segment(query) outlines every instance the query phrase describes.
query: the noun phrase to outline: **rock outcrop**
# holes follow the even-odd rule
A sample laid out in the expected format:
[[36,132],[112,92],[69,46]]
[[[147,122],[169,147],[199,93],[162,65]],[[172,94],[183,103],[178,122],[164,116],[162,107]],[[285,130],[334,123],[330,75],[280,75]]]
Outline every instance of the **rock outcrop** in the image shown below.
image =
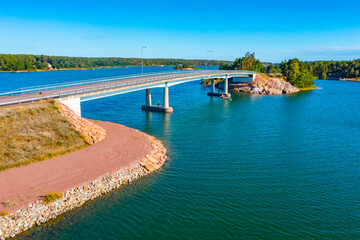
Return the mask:
[[255,77],[254,81],[250,83],[236,83],[231,84],[231,88],[235,91],[248,93],[255,94],[273,95],[288,94],[297,92],[301,91],[299,89],[290,84],[290,83],[278,78],[266,78],[262,76],[258,73]]

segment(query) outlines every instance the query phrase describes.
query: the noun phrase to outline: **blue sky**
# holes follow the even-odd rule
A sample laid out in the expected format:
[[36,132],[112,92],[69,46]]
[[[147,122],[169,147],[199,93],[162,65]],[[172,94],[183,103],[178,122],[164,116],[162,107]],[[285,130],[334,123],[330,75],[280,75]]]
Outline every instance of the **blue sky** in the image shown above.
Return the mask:
[[0,53],[27,54],[40,54],[70,56],[105,57],[140,57],[140,47],[148,44],[149,48],[144,50],[144,57],[153,58],[170,58],[205,59],[207,50],[214,50],[209,55],[209,59],[233,60],[249,51],[254,53],[263,61],[279,62],[283,60],[296,57],[302,60],[344,60],[360,58],[360,17],[358,13],[360,0],[346,0],[338,1],[330,0],[266,1],[262,0],[252,1],[186,1],[87,1],[18,1],[0,0]]

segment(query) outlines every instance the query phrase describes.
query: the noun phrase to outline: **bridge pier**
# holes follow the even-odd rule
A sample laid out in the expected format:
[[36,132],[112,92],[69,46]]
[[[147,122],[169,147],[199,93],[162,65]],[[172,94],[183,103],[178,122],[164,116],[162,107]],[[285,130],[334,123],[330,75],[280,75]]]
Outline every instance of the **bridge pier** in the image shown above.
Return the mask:
[[151,89],[149,88],[147,89],[146,90],[146,106],[151,106],[152,105],[151,98]]
[[211,93],[215,93],[215,79],[212,78],[211,81]]
[[212,79],[211,80],[211,92],[208,92],[207,95],[210,96],[214,96],[219,97],[223,95],[230,98],[231,96],[231,95],[228,91],[228,77],[227,75],[224,81],[224,92],[222,93],[216,93],[215,90],[215,85],[214,81],[216,80]]
[[163,89],[163,106],[156,105],[152,105],[151,102],[151,89],[146,89],[146,105],[144,105],[142,106],[142,110],[149,111],[168,112],[168,113],[173,112],[173,108],[171,107],[169,107],[169,90],[166,81],[165,86]]
[[169,108],[169,90],[167,86],[166,85],[163,89],[163,107],[165,108]]
[[224,81],[224,93],[225,95],[229,94],[228,91],[228,78],[227,75]]

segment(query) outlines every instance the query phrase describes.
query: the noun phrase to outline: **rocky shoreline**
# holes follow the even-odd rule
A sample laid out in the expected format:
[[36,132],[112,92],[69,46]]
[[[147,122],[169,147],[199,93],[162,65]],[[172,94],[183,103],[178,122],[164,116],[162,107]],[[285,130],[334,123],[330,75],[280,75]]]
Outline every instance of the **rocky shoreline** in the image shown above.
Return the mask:
[[[274,95],[289,94],[298,92],[301,90],[287,82],[279,78],[272,78],[265,76],[261,74],[256,74],[255,78],[254,78],[253,82],[235,83],[229,82],[229,89],[230,91],[246,93],[252,94],[267,95]],[[210,82],[204,82],[200,83],[205,87],[210,87]],[[223,83],[221,82],[218,84],[219,88],[223,88]]]
[[258,73],[252,83],[243,83],[233,84],[232,88],[233,88],[234,91],[254,94],[267,95],[274,95],[289,94],[297,92],[301,91],[300,90],[292,85],[290,83],[278,78],[266,78],[262,76]]
[[37,225],[40,225],[68,211],[81,206],[86,202],[94,199],[111,191],[131,182],[132,181],[147,175],[161,168],[167,158],[166,149],[161,142],[154,137],[151,136],[134,129],[131,130],[136,131],[141,134],[151,142],[151,151],[139,161],[134,163],[128,167],[116,170],[115,168],[113,173],[106,174],[94,180],[63,192],[63,196],[53,202],[45,204],[42,200],[38,200],[30,204],[26,207],[11,213],[4,216],[0,216],[0,239],[3,240],[17,235]]

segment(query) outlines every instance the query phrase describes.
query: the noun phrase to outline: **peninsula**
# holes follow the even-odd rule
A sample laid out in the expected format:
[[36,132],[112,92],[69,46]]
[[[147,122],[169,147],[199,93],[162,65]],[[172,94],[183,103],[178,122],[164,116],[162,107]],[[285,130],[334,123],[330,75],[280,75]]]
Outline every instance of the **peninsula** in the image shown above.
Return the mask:
[[[35,226],[54,218],[67,211],[80,206],[86,202],[102,195],[134,180],[158,170],[164,163],[167,157],[166,150],[160,141],[142,132],[115,123],[95,121],[82,118],[60,102],[56,101],[45,100],[34,103],[29,103],[4,107],[0,108],[0,117],[8,119],[7,128],[1,127],[0,141],[6,143],[5,148],[1,150],[7,158],[0,161],[1,169],[7,169],[0,172],[0,233],[0,239],[12,237]],[[5,134],[6,129],[16,129],[21,126],[14,135]],[[16,149],[24,149],[24,153],[20,152],[14,156],[13,149],[16,143]],[[35,134],[35,129],[43,129]],[[18,124],[23,121],[27,121],[27,124]],[[36,134],[40,134],[38,141]],[[53,151],[57,155],[52,155]]]

